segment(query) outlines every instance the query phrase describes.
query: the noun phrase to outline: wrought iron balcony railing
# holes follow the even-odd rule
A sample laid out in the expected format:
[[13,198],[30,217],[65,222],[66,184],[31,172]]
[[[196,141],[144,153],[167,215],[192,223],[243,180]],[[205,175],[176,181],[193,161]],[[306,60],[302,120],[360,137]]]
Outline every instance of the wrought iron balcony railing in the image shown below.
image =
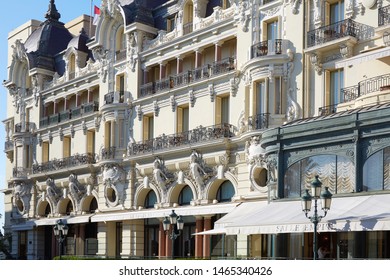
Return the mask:
[[72,119],[76,119],[87,114],[98,111],[99,109],[99,103],[95,101],[94,102],[88,103],[71,109],[63,112],[54,114],[46,117],[42,117],[40,121],[40,128],[52,125]]
[[35,129],[36,127],[35,123],[29,122],[25,122],[23,123],[19,123],[15,125],[15,133],[19,133],[30,132],[30,131]]
[[[145,84],[140,87],[140,97],[144,97],[149,96],[155,93],[160,92],[171,89],[177,87],[189,84],[200,80],[205,79],[222,74],[227,73],[236,69],[234,57],[228,57],[228,58],[215,62],[211,65],[212,64],[207,64],[201,67],[183,72],[176,75],[172,75],[168,77],[152,82]],[[109,98],[112,100],[112,97]]]
[[280,39],[276,39],[274,40],[269,40],[260,42],[256,44],[251,47],[251,57],[253,58],[265,56],[270,54],[275,55],[282,54],[283,50],[282,45],[283,47],[283,41],[285,40]]
[[179,133],[168,135],[163,135],[150,140],[141,141],[130,145],[128,151],[128,155],[131,156],[158,151],[174,148],[182,146],[191,145],[199,143],[207,142],[224,138],[230,138],[235,135],[236,129],[233,125],[229,124],[220,124],[206,127],[201,126],[192,130],[187,131]]
[[[340,89],[343,99],[341,102],[342,103],[353,101],[359,97],[373,93],[382,91],[390,89],[390,74],[386,74],[377,76],[363,80],[356,85]],[[319,108],[319,115],[326,115],[337,112],[337,104],[333,104],[331,105]]]
[[268,113],[261,113],[263,114],[258,114],[254,116],[249,117],[248,120],[248,130],[255,130],[268,128],[269,124],[269,120],[270,114]]
[[390,24],[390,5],[387,6],[383,7],[382,7],[378,9],[378,26],[384,26]]
[[358,37],[363,26],[362,24],[356,22],[351,19],[347,19],[342,21],[341,21],[319,28],[312,30],[307,33],[307,47],[311,47],[319,45],[341,38],[345,37],[350,36],[358,38]]
[[112,92],[105,94],[104,98],[105,104],[123,103],[125,99],[125,91],[114,91],[116,92]]
[[113,146],[106,148],[102,148],[100,153],[101,159],[102,160],[115,159],[116,149],[116,147],[114,146]]
[[56,159],[46,162],[38,164],[33,164],[32,169],[32,174],[37,174],[55,171],[57,170],[61,170],[77,166],[92,164],[96,163],[96,155],[91,153],[88,153],[84,154],[76,154],[72,156],[65,158],[60,159]]
[[29,168],[21,167],[14,167],[13,170],[13,178],[28,178],[26,177],[30,174],[31,170]]
[[337,112],[337,104],[333,104],[333,105],[324,106],[319,108],[319,114],[320,116],[324,116],[332,114]]
[[123,50],[119,50],[115,52],[115,58],[116,62],[124,61],[126,58],[126,49],[121,49]]

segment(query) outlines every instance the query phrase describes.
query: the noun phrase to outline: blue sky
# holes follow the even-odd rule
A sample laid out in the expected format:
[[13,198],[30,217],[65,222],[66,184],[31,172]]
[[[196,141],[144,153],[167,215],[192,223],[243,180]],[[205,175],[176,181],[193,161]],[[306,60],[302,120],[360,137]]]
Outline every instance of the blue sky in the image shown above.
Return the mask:
[[[50,0],[15,0],[11,1],[5,1],[2,3],[3,11],[1,19],[2,19],[0,27],[0,81],[7,80],[8,78],[7,67],[7,48],[8,34],[19,26],[32,19],[44,21],[45,20],[44,16],[48,9]],[[61,15],[60,21],[65,23],[83,14],[89,15],[91,13],[91,0],[56,0],[55,2],[57,9]],[[3,123],[0,123],[0,189],[4,189],[7,185],[5,175],[5,166],[6,158],[4,153],[5,131]],[[2,121],[6,119],[6,103],[7,91],[1,83],[0,90],[0,120]],[[4,215],[4,195],[0,193],[0,213]],[[94,5],[100,6],[100,0],[93,0],[92,3]],[[4,224],[3,217],[0,220],[0,229],[2,230]]]

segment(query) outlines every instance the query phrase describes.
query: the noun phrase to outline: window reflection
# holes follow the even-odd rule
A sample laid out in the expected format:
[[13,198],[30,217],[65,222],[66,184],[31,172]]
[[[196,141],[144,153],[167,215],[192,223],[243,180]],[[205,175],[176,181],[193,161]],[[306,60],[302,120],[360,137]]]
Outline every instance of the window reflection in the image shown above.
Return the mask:
[[323,185],[329,187],[329,189],[333,194],[338,193],[349,193],[354,191],[355,187],[355,168],[353,162],[348,158],[335,155],[320,155],[309,157],[295,163],[289,167],[285,175],[284,186],[284,197],[299,197],[305,188],[309,188],[314,176],[318,174]]

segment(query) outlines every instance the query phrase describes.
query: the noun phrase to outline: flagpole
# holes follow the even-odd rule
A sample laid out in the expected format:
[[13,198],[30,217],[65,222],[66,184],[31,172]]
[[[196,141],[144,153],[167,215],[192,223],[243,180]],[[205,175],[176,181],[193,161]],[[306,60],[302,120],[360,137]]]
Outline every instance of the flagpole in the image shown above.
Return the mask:
[[90,13],[90,24],[89,33],[89,37],[92,38],[92,16],[93,4],[93,0],[91,0]]

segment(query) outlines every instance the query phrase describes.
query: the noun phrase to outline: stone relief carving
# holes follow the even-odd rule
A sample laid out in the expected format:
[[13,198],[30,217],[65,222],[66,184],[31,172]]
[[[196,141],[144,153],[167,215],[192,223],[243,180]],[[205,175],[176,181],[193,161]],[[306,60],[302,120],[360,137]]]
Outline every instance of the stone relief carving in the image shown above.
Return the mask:
[[101,79],[103,83],[105,83],[107,78],[108,72],[108,55],[109,51],[104,49],[102,46],[98,46],[92,50],[95,60],[98,61],[98,62],[100,66],[98,70],[98,74]]
[[207,167],[202,157],[197,151],[193,151],[191,155],[190,156],[190,165],[189,163],[190,176],[193,182],[194,182],[198,189],[198,193],[199,193],[201,198],[204,198],[205,195],[204,190],[206,185],[206,181],[211,178],[214,174],[214,170],[209,167]]
[[164,161],[157,157],[156,157],[153,164],[153,175],[152,180],[159,189],[162,195],[162,202],[166,202],[167,198],[167,192],[170,187],[175,180],[175,176],[170,172],[168,170],[165,165]]
[[128,39],[127,46],[127,52],[128,60],[130,67],[131,71],[134,72],[136,68],[136,65],[138,61],[138,36],[137,32],[133,32],[133,33],[127,36],[127,41]]
[[69,177],[69,184],[68,189],[69,187],[69,192],[71,196],[76,203],[76,211],[80,210],[80,202],[83,197],[86,193],[86,188],[80,184],[80,183],[77,178],[77,175],[75,174],[71,174]]
[[49,201],[55,206],[57,205],[62,196],[62,193],[60,189],[56,187],[54,180],[52,178],[48,178],[46,181],[47,188],[46,189],[46,196]]
[[13,206],[18,210],[21,215],[28,215],[30,208],[30,202],[32,195],[31,193],[32,185],[21,182],[16,181],[14,183],[12,197],[13,195]]
[[106,201],[106,205],[113,207],[120,205],[124,206],[125,198],[126,196],[125,191],[125,187],[126,173],[123,168],[116,164],[104,164],[102,167],[101,177],[104,188],[104,194]]
[[246,0],[241,0],[236,7],[235,14],[235,19],[241,24],[242,28],[243,31],[246,32],[248,31],[248,25],[251,18],[250,11],[250,1]]

